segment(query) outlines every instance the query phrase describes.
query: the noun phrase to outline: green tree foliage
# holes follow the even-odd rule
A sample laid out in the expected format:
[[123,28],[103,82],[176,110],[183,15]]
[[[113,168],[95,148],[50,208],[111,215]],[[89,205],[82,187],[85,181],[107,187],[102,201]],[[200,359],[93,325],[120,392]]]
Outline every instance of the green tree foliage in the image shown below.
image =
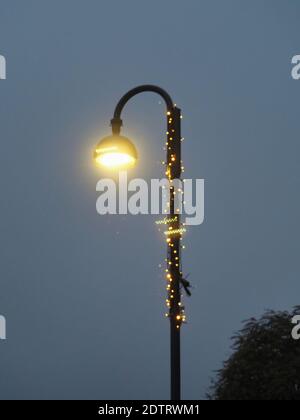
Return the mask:
[[300,400],[300,341],[294,340],[291,333],[294,326],[291,321],[294,316],[300,314],[300,305],[291,312],[282,312],[268,311],[259,319],[252,318],[244,323],[244,328],[232,338],[233,342],[233,355],[223,364],[223,368],[217,372],[217,377],[211,387],[209,398],[213,400]]

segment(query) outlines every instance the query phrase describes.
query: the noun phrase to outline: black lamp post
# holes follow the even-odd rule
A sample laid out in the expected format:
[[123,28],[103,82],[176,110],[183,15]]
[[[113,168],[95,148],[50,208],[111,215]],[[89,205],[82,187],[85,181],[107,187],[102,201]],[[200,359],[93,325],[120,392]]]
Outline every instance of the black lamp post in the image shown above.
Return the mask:
[[120,167],[124,164],[128,166],[135,163],[137,156],[136,150],[130,140],[120,135],[121,129],[123,123],[121,117],[122,110],[130,99],[138,94],[145,92],[153,92],[158,94],[164,99],[167,109],[167,151],[166,174],[170,182],[170,197],[168,221],[169,229],[170,233],[175,232],[175,234],[170,234],[167,239],[168,249],[168,266],[167,275],[169,296],[167,301],[169,309],[169,313],[171,338],[171,400],[181,400],[181,366],[180,343],[180,331],[184,318],[183,308],[181,302],[181,289],[183,286],[189,295],[189,283],[182,278],[181,257],[181,228],[180,215],[175,206],[176,199],[175,198],[176,193],[173,179],[180,179],[182,170],[181,157],[181,111],[174,104],[169,94],[159,87],[151,85],[143,85],[131,90],[121,98],[115,109],[114,116],[111,122],[113,135],[102,140],[98,145],[95,152],[95,160],[99,163],[108,166]]

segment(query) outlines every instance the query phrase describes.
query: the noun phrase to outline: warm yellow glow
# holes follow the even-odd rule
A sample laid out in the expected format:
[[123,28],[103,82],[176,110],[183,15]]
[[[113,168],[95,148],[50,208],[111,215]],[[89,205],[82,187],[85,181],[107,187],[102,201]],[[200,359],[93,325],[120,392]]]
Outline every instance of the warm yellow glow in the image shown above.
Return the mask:
[[164,233],[166,236],[181,235],[185,233],[186,231],[186,229],[184,228],[174,229],[171,227],[170,226],[169,230],[164,232]]
[[125,153],[109,152],[108,153],[104,153],[99,155],[96,159],[97,164],[110,168],[115,168],[132,166],[135,164],[136,160],[135,158]]
[[159,220],[155,222],[158,225],[162,225],[162,224],[166,225],[177,221],[177,216],[173,217],[175,218],[169,218],[165,217],[163,220]]
[[138,158],[136,149],[132,142],[128,138],[118,135],[114,135],[103,138],[98,144],[95,149],[94,154],[94,158],[97,165],[105,167],[111,169],[117,169],[128,168],[134,166]]

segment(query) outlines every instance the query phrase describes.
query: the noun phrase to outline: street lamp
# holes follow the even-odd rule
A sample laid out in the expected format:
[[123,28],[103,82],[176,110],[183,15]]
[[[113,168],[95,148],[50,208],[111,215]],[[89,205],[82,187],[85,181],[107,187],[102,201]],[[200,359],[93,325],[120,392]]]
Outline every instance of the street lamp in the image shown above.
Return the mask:
[[181,110],[175,106],[169,94],[159,87],[151,85],[143,85],[131,90],[121,98],[115,109],[114,116],[111,121],[112,131],[112,135],[103,139],[96,147],[94,154],[95,161],[99,165],[115,169],[127,168],[132,166],[136,163],[137,157],[137,152],[132,142],[127,138],[120,135],[122,125],[121,114],[125,106],[130,99],[138,94],[145,92],[153,92],[159,94],[165,101],[167,110],[166,114],[167,118],[167,138],[166,147],[167,151],[166,172],[170,185],[170,195],[169,212],[168,216],[165,220],[169,227],[170,235],[167,235],[168,256],[167,259],[168,267],[166,271],[166,278],[168,282],[168,295],[167,304],[169,308],[168,316],[170,320],[171,334],[171,400],[181,400],[181,379],[180,330],[182,325],[185,320],[184,309],[181,302],[181,292],[182,286],[190,296],[189,283],[182,277],[181,258],[181,237],[183,229],[180,220],[180,215],[175,206],[175,198],[176,192],[173,180],[180,179],[182,170],[181,155]]

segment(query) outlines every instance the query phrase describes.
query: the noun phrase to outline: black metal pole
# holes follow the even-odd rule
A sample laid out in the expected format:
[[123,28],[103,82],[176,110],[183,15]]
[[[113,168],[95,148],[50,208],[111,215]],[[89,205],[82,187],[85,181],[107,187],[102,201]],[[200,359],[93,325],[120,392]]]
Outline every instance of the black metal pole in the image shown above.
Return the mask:
[[[176,191],[172,180],[180,179],[181,175],[181,111],[174,104],[169,94],[159,87],[151,85],[144,85],[133,89],[123,96],[117,105],[114,113],[114,117],[111,121],[113,133],[119,135],[122,125],[121,114],[124,107],[129,100],[136,95],[145,92],[151,92],[158,93],[165,101],[167,108],[167,125],[168,129],[167,154],[167,172],[170,183],[170,206],[169,215],[170,219],[169,228],[179,230],[181,226],[180,219],[180,215],[175,207],[176,199]],[[169,271],[171,279],[171,286],[169,292],[169,302],[170,334],[171,366],[171,400],[178,401],[181,399],[181,366],[180,343],[180,330],[182,322],[181,293],[181,288],[180,284],[182,276],[181,269],[181,254],[180,235],[174,235],[168,244],[168,257]]]
[[[169,297],[170,311],[169,311],[171,339],[171,400],[178,401],[181,399],[181,365],[180,342],[181,316],[181,292],[180,287],[181,271],[181,252],[180,237],[177,233],[168,244],[168,255],[169,271],[172,280],[169,292]],[[181,228],[180,219],[180,215],[176,208],[176,187],[172,183],[174,179],[180,179],[181,173],[181,111],[174,106],[173,110],[168,112],[168,127],[167,158],[167,172],[170,182],[170,205],[169,220],[170,218],[169,228],[173,230],[177,230]]]

